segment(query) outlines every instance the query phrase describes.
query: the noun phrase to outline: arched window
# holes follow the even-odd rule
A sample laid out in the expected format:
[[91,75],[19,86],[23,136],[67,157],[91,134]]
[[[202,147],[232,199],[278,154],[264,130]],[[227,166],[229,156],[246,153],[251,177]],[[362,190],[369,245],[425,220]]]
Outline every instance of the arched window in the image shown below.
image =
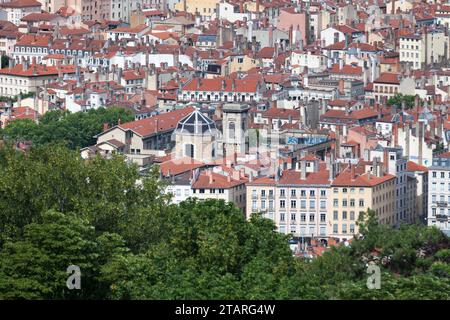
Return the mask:
[[186,144],[185,147],[185,156],[189,157],[194,158],[194,145],[192,144]]
[[228,130],[229,128],[229,137],[230,139],[234,139],[235,137],[235,124],[234,122],[230,122],[229,125]]

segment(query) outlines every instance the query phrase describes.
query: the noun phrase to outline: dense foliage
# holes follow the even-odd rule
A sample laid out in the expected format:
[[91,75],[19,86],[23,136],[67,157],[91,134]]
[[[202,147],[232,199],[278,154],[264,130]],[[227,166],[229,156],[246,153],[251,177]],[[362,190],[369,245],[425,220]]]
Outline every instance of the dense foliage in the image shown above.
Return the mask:
[[[404,104],[405,109],[411,109],[414,107],[415,103],[415,96],[413,95],[404,95],[400,93],[396,94],[387,100],[387,104],[390,106],[395,106],[400,111],[404,102]],[[419,103],[422,103],[421,99]]]
[[96,143],[95,135],[101,132],[106,122],[110,127],[117,124],[119,119],[123,122],[133,121],[134,117],[129,110],[113,107],[115,108],[102,108],[89,110],[88,112],[80,112],[72,113],[60,110],[50,111],[44,114],[37,123],[30,119],[20,119],[10,122],[3,131],[3,135],[6,139],[15,140],[27,140],[32,141],[36,145],[41,145],[58,142],[64,142],[66,146],[72,149],[85,147]]
[[[200,201],[191,199],[178,205],[169,205],[169,197],[162,192],[165,186],[158,179],[157,171],[153,170],[145,178],[138,175],[135,165],[128,165],[120,155],[108,160],[97,158],[84,162],[76,152],[59,145],[34,148],[27,154],[16,151],[9,145],[0,149],[0,299],[249,299],[450,299],[450,258],[449,239],[436,229],[422,226],[404,226],[395,230],[377,224],[372,212],[360,225],[362,236],[352,242],[351,246],[337,246],[320,257],[311,261],[293,257],[287,244],[287,237],[276,232],[272,221],[256,216],[249,220],[232,204],[214,200]],[[367,264],[379,264],[382,271],[380,289],[369,290],[366,285],[367,277]],[[67,275],[66,270],[69,265],[78,265],[81,270],[81,290],[69,290],[66,286]]]

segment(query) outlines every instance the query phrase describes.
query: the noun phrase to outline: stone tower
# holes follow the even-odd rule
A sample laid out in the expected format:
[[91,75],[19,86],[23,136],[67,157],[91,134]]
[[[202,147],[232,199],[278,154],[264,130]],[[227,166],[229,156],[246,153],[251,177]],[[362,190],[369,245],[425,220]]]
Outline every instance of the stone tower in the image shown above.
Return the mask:
[[225,152],[224,156],[229,156],[235,153],[240,154],[247,154],[249,149],[248,140],[248,112],[250,108],[248,104],[231,103],[229,104],[224,104],[222,109],[223,115],[223,149]]

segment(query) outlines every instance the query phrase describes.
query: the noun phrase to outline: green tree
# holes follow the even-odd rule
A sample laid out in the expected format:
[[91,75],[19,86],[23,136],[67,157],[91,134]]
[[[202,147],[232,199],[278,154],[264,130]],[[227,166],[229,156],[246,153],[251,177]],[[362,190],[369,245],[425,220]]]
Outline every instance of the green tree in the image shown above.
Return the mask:
[[[50,210],[42,215],[42,222],[29,224],[24,229],[24,235],[22,239],[5,243],[0,253],[0,299],[62,299],[85,298],[102,298],[109,288],[107,284],[101,282],[100,271],[102,264],[106,264],[110,259],[125,252],[124,242],[118,235],[105,233],[97,237],[94,228],[85,220],[71,214],[66,215]],[[77,265],[81,272],[81,290],[69,290],[66,285],[66,281],[69,275],[65,272],[70,265]]]
[[390,106],[395,106],[398,108],[396,109],[401,109],[403,102],[405,105],[405,109],[410,109],[414,107],[415,101],[415,96],[413,95],[404,95],[400,93],[397,93],[392,97],[388,99],[387,104]]
[[58,142],[64,142],[70,149],[82,148],[96,143],[95,135],[102,132],[103,126],[106,122],[110,127],[118,124],[119,119],[123,122],[132,121],[134,118],[130,111],[122,108],[101,108],[85,112],[70,113],[70,112],[61,110],[49,111],[42,116],[37,124],[32,125],[30,119],[21,119],[10,122],[3,131],[4,138],[12,140],[31,140],[36,145],[43,145]]

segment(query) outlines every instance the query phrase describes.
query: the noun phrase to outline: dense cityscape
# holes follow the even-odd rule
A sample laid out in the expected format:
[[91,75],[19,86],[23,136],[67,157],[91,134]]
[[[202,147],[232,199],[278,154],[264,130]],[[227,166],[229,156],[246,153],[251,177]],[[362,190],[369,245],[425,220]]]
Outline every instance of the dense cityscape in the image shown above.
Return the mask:
[[[450,2],[441,0],[0,0],[0,144],[0,299],[432,299],[450,299],[450,31]],[[80,291],[65,289],[68,265],[80,266],[83,284]],[[365,268],[371,264],[382,267],[381,288],[367,290]]]

